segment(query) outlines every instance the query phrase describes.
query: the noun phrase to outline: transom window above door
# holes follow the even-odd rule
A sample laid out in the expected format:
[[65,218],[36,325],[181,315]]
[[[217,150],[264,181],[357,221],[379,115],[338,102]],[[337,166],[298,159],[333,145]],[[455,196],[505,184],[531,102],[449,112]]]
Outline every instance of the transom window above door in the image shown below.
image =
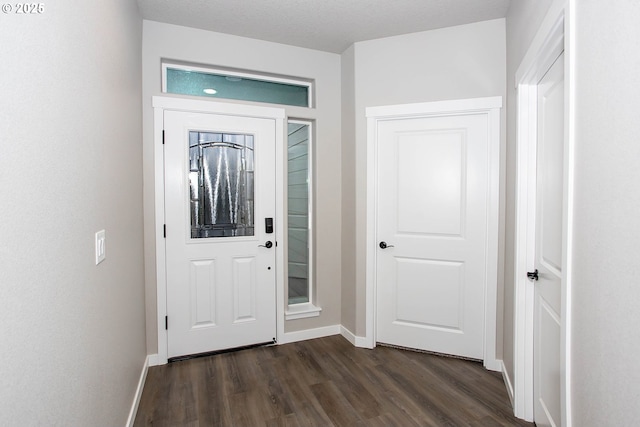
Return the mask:
[[258,102],[305,107],[312,107],[313,82],[303,79],[280,76],[264,75],[249,71],[231,70],[217,67],[198,65],[192,65],[170,62],[162,62],[162,91],[167,93]]

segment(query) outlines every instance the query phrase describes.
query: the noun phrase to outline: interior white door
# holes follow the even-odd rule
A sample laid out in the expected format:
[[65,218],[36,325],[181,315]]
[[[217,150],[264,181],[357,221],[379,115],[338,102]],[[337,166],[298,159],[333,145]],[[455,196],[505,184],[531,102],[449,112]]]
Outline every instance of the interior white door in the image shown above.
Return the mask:
[[534,302],[534,420],[538,426],[561,426],[561,379],[560,375],[561,357],[561,294],[563,238],[564,104],[564,55],[560,55],[538,84],[538,124],[536,186],[536,220],[535,265],[538,279],[535,283]]
[[167,303],[168,325],[168,358],[273,341],[276,334],[276,301],[275,234],[266,227],[265,218],[276,219],[275,186],[275,120],[215,114],[164,111],[165,144],[165,195]]
[[379,122],[377,149],[377,210],[376,233],[379,244],[376,262],[376,338],[378,342],[479,359],[483,359],[484,341],[487,221],[489,162],[488,120],[486,115],[464,114],[446,116],[397,119]]

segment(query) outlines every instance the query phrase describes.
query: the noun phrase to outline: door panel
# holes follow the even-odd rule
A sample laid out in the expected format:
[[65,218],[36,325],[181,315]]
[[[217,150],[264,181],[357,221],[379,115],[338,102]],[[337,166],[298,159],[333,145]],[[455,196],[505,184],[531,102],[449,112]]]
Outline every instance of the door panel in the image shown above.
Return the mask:
[[165,111],[165,193],[167,281],[168,358],[272,341],[276,333],[276,292],[275,249],[262,246],[274,234],[266,234],[263,224],[266,217],[275,218],[275,120],[212,114]]
[[190,305],[189,309],[192,317],[191,321],[194,327],[213,326],[216,324],[216,308],[215,304],[216,300],[216,277],[215,260],[192,260],[190,263],[189,286],[190,290]]
[[397,201],[398,233],[414,233],[438,235],[460,235],[462,210],[465,189],[462,184],[466,160],[462,155],[466,135],[458,130],[397,134],[396,148],[397,152]]
[[[396,311],[396,323],[410,323],[416,326],[435,328],[461,329],[460,311],[462,291],[461,287],[464,277],[462,263],[431,260],[421,260],[396,258],[397,282],[395,299]],[[422,279],[422,286],[414,286],[414,280],[417,276]]]
[[255,269],[256,263],[255,257],[237,257],[233,259],[233,291],[234,310],[232,318],[234,323],[252,321],[256,321],[256,302],[255,298],[256,294],[256,273]]
[[488,182],[488,125],[486,115],[427,117],[381,121],[378,125],[378,163],[377,238],[391,246],[378,249],[376,266],[377,302],[376,338],[379,342],[481,359],[483,355],[485,286],[485,270]]
[[564,55],[561,55],[538,84],[538,129],[536,185],[536,236],[535,267],[538,271],[539,280],[535,282],[534,339],[534,418],[538,426],[559,426],[561,418],[560,397],[561,325],[561,304],[563,213],[564,118]]

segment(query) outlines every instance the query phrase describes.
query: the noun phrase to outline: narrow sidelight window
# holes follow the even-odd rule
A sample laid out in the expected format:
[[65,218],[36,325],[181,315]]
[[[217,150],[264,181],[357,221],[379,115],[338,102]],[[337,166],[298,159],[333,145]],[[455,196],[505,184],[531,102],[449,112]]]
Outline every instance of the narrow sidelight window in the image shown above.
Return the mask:
[[312,288],[311,241],[311,206],[312,202],[311,191],[311,131],[312,123],[307,121],[289,120],[288,125],[287,161],[288,169],[288,275],[288,305],[312,302],[310,297]]

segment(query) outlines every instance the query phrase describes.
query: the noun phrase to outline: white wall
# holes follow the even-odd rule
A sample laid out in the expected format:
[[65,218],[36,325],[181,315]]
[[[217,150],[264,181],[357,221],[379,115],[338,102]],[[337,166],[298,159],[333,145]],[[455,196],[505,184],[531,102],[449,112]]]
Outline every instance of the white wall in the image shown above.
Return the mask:
[[[142,213],[141,74],[141,22],[135,1],[123,0],[96,3],[70,0],[63,2],[45,2],[42,15],[0,15],[0,195],[0,324],[0,426],[123,426],[126,421],[145,358]],[[107,259],[97,267],[94,261],[94,232],[106,229]]]
[[147,346],[150,353],[157,351],[155,246],[153,144],[153,123],[151,99],[155,95],[161,95],[161,62],[162,58],[306,78],[315,80],[316,87],[315,108],[285,107],[289,117],[315,120],[315,224],[315,264],[320,267],[315,270],[316,301],[323,309],[319,318],[286,321],[285,331],[292,331],[339,324],[341,307],[340,295],[341,263],[340,233],[341,225],[341,185],[340,132],[341,120],[340,91],[340,55],[207,31],[149,21],[143,21],[143,104],[144,156],[145,256],[147,322]]
[[639,282],[640,260],[640,119],[640,2],[621,0],[616,2],[576,1],[576,97],[575,112],[576,140],[575,155],[574,250],[573,267],[574,275],[572,300],[573,312],[572,400],[575,426],[636,426],[640,417],[640,370],[637,363],[640,350],[640,289]]
[[355,241],[342,243],[351,249],[343,254],[343,263],[354,265],[354,282],[344,282],[343,287],[352,287],[351,291],[343,290],[343,296],[348,298],[353,295],[354,299],[343,300],[343,313],[349,308],[355,310],[355,330],[351,331],[359,336],[365,336],[365,254],[366,188],[366,120],[365,111],[366,107],[417,102],[505,95],[505,53],[505,20],[499,19],[472,24],[356,43],[353,52],[354,58],[355,134],[353,140],[345,140],[343,144],[353,144],[352,148],[344,147],[343,152],[350,153],[349,165],[344,165],[345,169],[352,167],[354,184],[345,182],[345,188],[351,188],[355,197],[343,200],[343,212],[353,212],[353,217],[346,216],[345,221],[352,223],[355,229],[351,236]]
[[518,0],[511,3],[506,20],[507,60],[507,100],[506,104],[507,124],[506,164],[505,209],[505,237],[504,270],[503,350],[502,357],[508,375],[513,385],[514,359],[514,289],[515,217],[516,157],[516,106],[515,73],[530,45],[550,6],[554,0]]

